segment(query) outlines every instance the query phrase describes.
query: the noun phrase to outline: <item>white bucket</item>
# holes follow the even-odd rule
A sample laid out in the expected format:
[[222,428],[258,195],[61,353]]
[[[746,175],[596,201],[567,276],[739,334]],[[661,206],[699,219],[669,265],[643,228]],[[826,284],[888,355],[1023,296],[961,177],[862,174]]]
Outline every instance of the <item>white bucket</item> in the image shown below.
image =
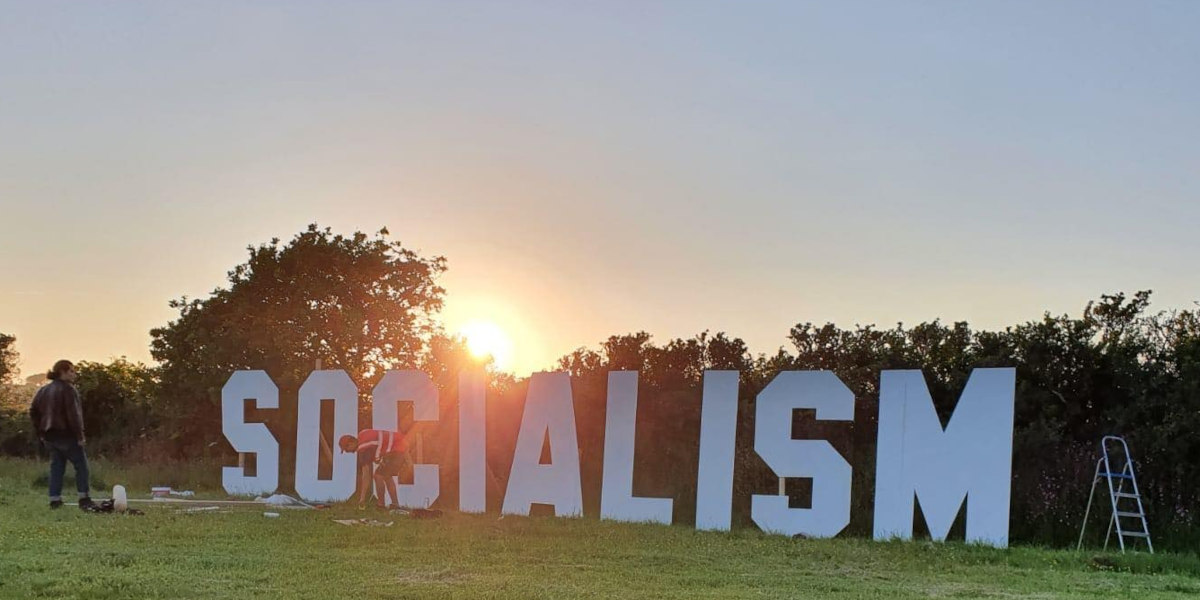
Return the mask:
[[113,505],[115,512],[125,512],[128,507],[128,501],[125,487],[121,485],[115,485],[112,492]]

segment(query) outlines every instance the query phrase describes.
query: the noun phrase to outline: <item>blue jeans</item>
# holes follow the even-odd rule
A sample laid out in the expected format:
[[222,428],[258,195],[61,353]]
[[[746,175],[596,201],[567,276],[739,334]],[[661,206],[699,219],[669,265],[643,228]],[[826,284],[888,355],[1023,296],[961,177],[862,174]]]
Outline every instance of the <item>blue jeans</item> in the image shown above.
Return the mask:
[[70,461],[74,468],[78,494],[80,498],[89,497],[89,474],[87,460],[83,447],[72,437],[66,437],[56,436],[51,433],[46,436],[45,443],[50,455],[51,462],[49,484],[49,496],[51,501],[61,501],[61,496],[66,465],[66,461]]

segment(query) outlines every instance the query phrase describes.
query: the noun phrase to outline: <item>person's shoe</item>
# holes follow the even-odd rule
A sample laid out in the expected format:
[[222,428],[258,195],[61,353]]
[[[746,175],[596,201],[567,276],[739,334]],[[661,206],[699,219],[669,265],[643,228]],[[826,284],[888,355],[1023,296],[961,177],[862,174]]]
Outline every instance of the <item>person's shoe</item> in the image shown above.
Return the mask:
[[94,510],[96,506],[94,502],[88,497],[83,497],[79,499],[78,505],[80,509],[85,511]]
[[53,500],[49,502],[49,508],[52,509],[56,509],[60,508],[63,504],[62,500]]

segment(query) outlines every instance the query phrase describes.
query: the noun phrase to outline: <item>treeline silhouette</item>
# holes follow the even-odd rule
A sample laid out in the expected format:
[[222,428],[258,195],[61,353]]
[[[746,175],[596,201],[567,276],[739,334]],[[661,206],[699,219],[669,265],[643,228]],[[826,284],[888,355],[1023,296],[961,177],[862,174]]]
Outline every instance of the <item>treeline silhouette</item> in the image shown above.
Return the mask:
[[[1132,295],[1107,295],[1086,307],[1080,317],[1050,316],[997,331],[974,331],[965,323],[927,323],[883,329],[867,326],[845,329],[832,325],[799,324],[790,331],[791,348],[752,357],[740,339],[705,333],[656,345],[646,333],[613,336],[595,350],[581,349],[559,360],[559,368],[571,373],[583,466],[586,510],[598,515],[607,376],[609,370],[638,370],[640,375],[634,490],[637,495],[674,497],[676,523],[693,523],[694,515],[702,373],[709,368],[741,371],[734,501],[735,522],[748,527],[751,494],[778,494],[778,479],[753,451],[755,397],[780,371],[826,369],[835,372],[857,396],[855,422],[816,422],[811,412],[798,410],[793,423],[793,437],[829,440],[854,468],[850,535],[870,535],[873,511],[879,375],[885,369],[922,369],[942,423],[947,423],[972,368],[1005,366],[1017,369],[1011,528],[1013,541],[1065,546],[1077,540],[1102,435],[1125,435],[1132,448],[1152,530],[1161,547],[1194,548],[1200,501],[1200,341],[1200,314],[1193,310],[1147,314],[1150,292]],[[492,411],[491,464],[503,480],[518,427],[524,386],[519,384],[497,394],[491,406],[512,407],[498,416]],[[810,482],[789,479],[787,491],[796,506],[806,506]],[[1098,543],[1104,527],[1092,527],[1091,540]],[[951,535],[962,536],[962,513]],[[1108,516],[1101,504],[1100,520]]]
[[[789,345],[771,354],[752,354],[741,339],[722,332],[657,342],[646,332],[614,335],[593,348],[579,348],[550,368],[570,372],[583,474],[585,515],[598,516],[608,373],[620,369],[640,372],[634,494],[674,498],[675,523],[692,524],[694,517],[702,378],[707,369],[741,372],[734,495],[734,526],[753,527],[749,514],[751,494],[777,494],[779,481],[753,451],[755,397],[781,370],[830,369],[856,394],[854,422],[817,422],[810,412],[796,411],[793,437],[829,440],[854,468],[851,526],[842,535],[871,535],[879,376],[885,369],[921,369],[944,424],[974,367],[1015,367],[1017,372],[1011,530],[1013,541],[1061,546],[1075,543],[1102,435],[1125,435],[1133,449],[1152,533],[1159,548],[1193,548],[1200,536],[1200,312],[1194,309],[1150,313],[1150,292],[1104,295],[1076,316],[1052,315],[997,331],[974,330],[965,322],[846,328],[802,322],[789,330]],[[297,391],[315,365],[348,371],[360,390],[360,427],[370,425],[370,391],[387,368],[416,368],[429,372],[442,391],[439,423],[412,423],[411,412],[401,413],[401,427],[420,440],[422,460],[441,464],[440,507],[457,507],[457,374],[461,369],[482,367],[459,340],[442,332],[435,318],[444,293],[434,280],[445,268],[444,258],[424,258],[388,238],[388,233],[339,235],[313,225],[284,245],[277,239],[249,249],[249,260],[229,273],[229,285],[202,299],[174,301],[179,317],[152,333],[153,368],[123,360],[79,365],[91,452],[134,461],[190,460],[232,465],[238,460],[221,433],[220,389],[237,369],[265,369],[280,388],[280,409],[247,411],[247,419],[265,422],[281,445],[280,482],[284,492],[293,483]],[[489,507],[500,509],[529,381],[493,372],[488,390]],[[36,385],[8,383],[0,403],[0,453],[31,456],[35,451],[25,412]],[[785,490],[798,507],[806,506],[809,481],[793,478]],[[951,536],[962,536],[962,514]],[[13,357],[11,336],[0,336]]]

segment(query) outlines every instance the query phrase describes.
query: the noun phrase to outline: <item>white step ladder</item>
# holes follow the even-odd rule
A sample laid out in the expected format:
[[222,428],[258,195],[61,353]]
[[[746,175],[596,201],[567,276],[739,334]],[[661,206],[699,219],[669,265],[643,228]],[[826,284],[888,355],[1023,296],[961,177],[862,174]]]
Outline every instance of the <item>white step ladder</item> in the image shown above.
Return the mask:
[[[1126,551],[1126,538],[1130,539],[1130,545],[1135,544],[1137,539],[1144,539],[1148,552],[1153,554],[1153,548],[1144,509],[1128,447],[1124,439],[1117,436],[1105,436],[1101,442],[1102,455],[1098,462],[1081,531],[1077,550],[1081,549],[1089,515],[1097,485],[1103,478],[1107,483],[1112,511],[1106,535],[1104,548],[1107,549],[1111,537],[1115,529],[1122,554]],[[1113,470],[1118,460],[1122,464],[1118,470]],[[1130,486],[1127,491],[1126,484]]]

